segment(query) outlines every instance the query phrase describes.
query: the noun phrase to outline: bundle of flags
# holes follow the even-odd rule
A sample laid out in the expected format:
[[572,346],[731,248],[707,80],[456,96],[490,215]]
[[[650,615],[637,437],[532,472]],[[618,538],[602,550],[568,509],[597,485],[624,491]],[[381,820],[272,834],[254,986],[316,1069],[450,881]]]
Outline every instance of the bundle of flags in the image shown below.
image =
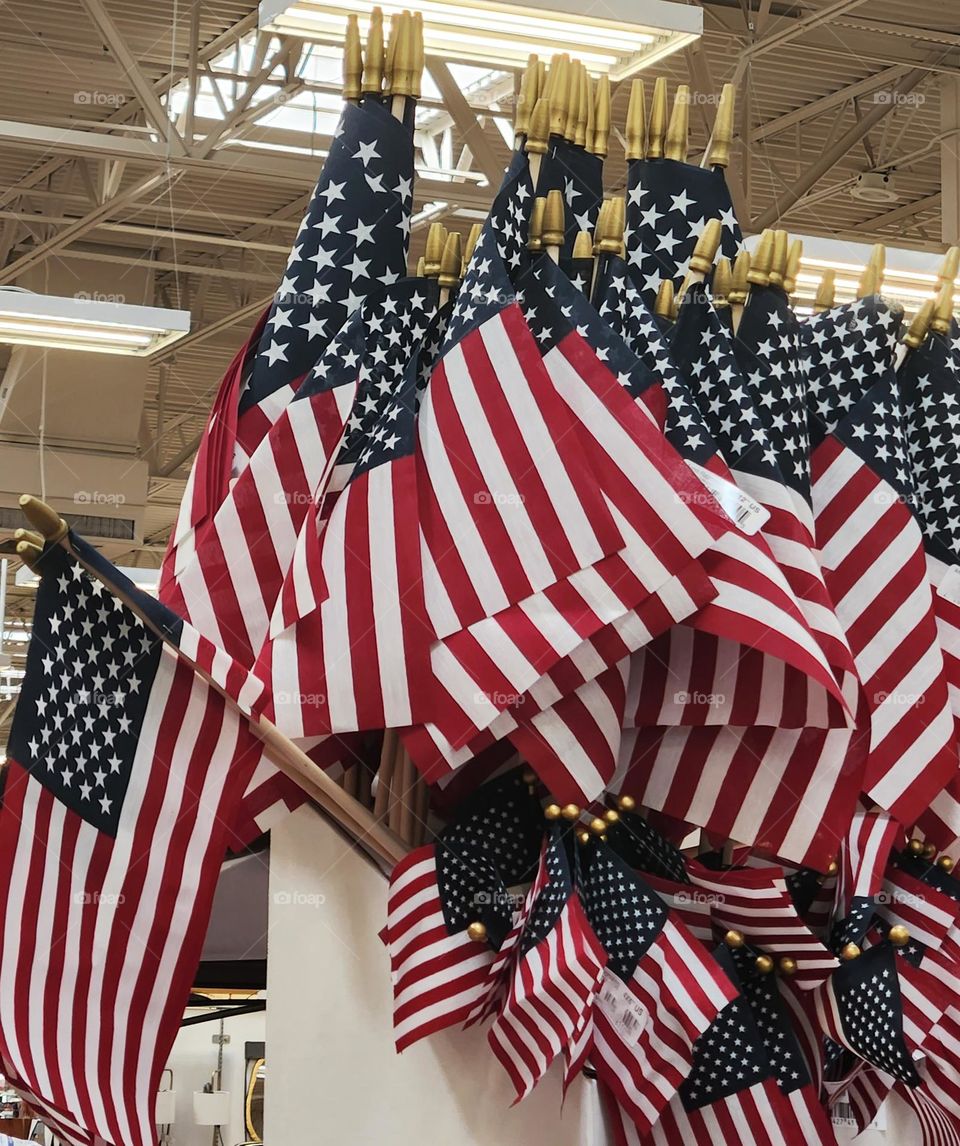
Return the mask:
[[[724,88],[707,148],[690,162],[688,89],[632,82],[625,126],[627,194],[604,199],[603,166],[611,132],[611,89],[576,60],[530,61],[517,99],[514,152],[487,219],[466,238],[433,223],[416,273],[408,273],[416,105],[423,59],[420,23],[405,12],[386,31],[376,10],[363,48],[355,19],[348,24],[344,113],[274,300],[223,379],[164,564],[160,606],[148,606],[58,524],[20,543],[45,582],[2,810],[14,820],[0,853],[8,888],[32,883],[52,907],[0,961],[0,1066],[68,1142],[146,1143],[153,1083],[208,909],[208,870],[225,846],[242,846],[306,797],[282,761],[287,746],[348,790],[410,848],[391,876],[386,927],[398,1050],[450,1027],[486,1024],[489,1046],[519,1102],[553,1069],[568,1089],[595,1077],[615,1144],[834,1143],[831,1109],[852,1108],[862,1129],[893,1091],[912,1109],[924,1145],[960,1139],[960,887],[949,854],[960,841],[960,514],[957,510],[960,338],[952,313],[953,254],[940,291],[904,335],[901,310],[882,299],[882,254],[871,260],[855,302],[835,307],[826,287],[808,318],[791,306],[802,250],[783,231],[766,231],[747,254],[724,177],[734,125],[734,89]],[[99,1015],[107,964],[124,978],[101,1078],[88,1017],[63,1041],[66,997]],[[110,895],[136,886],[129,920],[74,912],[70,894]],[[187,847],[196,881],[146,909],[146,889],[165,891]],[[178,921],[156,968],[141,951],[168,913]],[[140,832],[170,836],[139,863]],[[149,768],[167,735],[170,773]],[[72,954],[54,966],[48,948],[55,935]],[[145,1052],[124,1041],[139,1021]],[[77,676],[80,700],[62,695]]]

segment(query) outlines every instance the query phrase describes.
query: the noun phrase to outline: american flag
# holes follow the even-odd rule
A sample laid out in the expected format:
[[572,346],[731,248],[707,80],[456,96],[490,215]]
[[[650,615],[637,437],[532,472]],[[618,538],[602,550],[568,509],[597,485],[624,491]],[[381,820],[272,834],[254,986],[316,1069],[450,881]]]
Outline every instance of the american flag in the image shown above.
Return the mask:
[[[44,553],[26,672],[11,733],[0,825],[4,942],[0,959],[0,1056],[3,1072],[66,1143],[76,1146],[151,1146],[155,1142],[154,1103],[164,1065],[176,1035],[194,975],[231,822],[259,753],[251,728],[236,705],[248,706],[260,689],[248,674],[163,607],[148,599],[80,539],[72,537],[74,556],[55,546]],[[162,639],[98,578],[107,578],[165,635]],[[237,704],[229,704],[206,677],[216,680]]]
[[[814,450],[812,459],[813,505],[827,586],[856,661],[870,715],[870,740],[863,791],[902,823],[911,824],[957,772],[953,719],[921,531],[911,507],[913,502],[902,414],[895,377],[889,368],[876,376],[869,387],[840,361],[831,378],[831,387],[844,416]],[[877,323],[873,337],[882,345],[886,326]]]
[[368,98],[359,106],[346,104],[272,304],[223,381],[197,455],[164,564],[165,581],[176,577],[192,557],[198,542],[193,533],[209,521],[227,495],[231,478],[242,472],[257,447],[346,318],[360,305],[370,290],[395,281],[405,273],[412,201],[413,165],[413,133],[374,98]]
[[601,983],[606,957],[588,922],[573,882],[568,847],[573,838],[555,823],[544,845],[539,868],[531,894],[531,905],[515,952],[510,984],[499,1013],[488,1033],[489,1046],[508,1074],[518,1100],[526,1096],[546,1072],[553,1060],[572,1043],[586,1021]]
[[860,944],[873,921],[878,896],[883,888],[884,876],[893,849],[902,835],[902,828],[889,814],[880,811],[868,812],[858,809],[853,818],[840,852],[835,911],[838,929],[834,932],[834,946],[839,947],[851,942]]
[[[399,1052],[434,1032],[473,1020],[495,988],[501,965],[497,954],[509,937],[516,919],[508,889],[534,877],[543,834],[543,818],[539,803],[531,796],[519,770],[514,770],[478,789],[435,843],[415,850],[395,867],[390,880],[385,937],[389,950],[393,985],[395,1041]],[[466,929],[475,921],[487,926],[488,944],[470,938]]]
[[643,1134],[649,1132],[690,1071],[696,1042],[737,993],[722,971],[653,890],[611,850],[599,842],[589,859],[581,891],[589,920],[608,956],[603,987],[595,1005],[589,1060],[603,1083],[615,1096],[627,1119]]
[[360,371],[361,380],[343,448],[335,453],[331,483],[337,496],[317,545],[314,569],[302,591],[316,601],[314,609],[297,608],[302,617],[265,644],[257,664],[262,679],[271,680],[277,726],[286,734],[296,738],[421,723],[429,710],[429,690],[416,686],[429,678],[432,631],[424,607],[418,520],[418,478],[414,455],[420,342],[428,327],[418,324],[416,340],[410,331],[425,313],[424,281],[412,278],[392,286],[394,308],[380,310]]
[[560,137],[552,137],[541,167],[536,190],[538,196],[544,197],[553,189],[560,190],[564,197],[565,209],[565,231],[560,253],[560,266],[569,271],[575,239],[580,230],[593,233],[604,197],[603,186],[603,159]]
[[[948,333],[931,332],[923,345],[907,354],[898,376],[906,427],[907,453],[917,497],[915,506],[924,535],[929,578],[933,587],[938,631],[955,722],[960,729],[960,595],[957,591],[960,561],[960,521],[956,501],[956,480],[960,471],[957,382],[960,375],[960,330],[954,320]],[[951,850],[960,838],[960,775],[955,775],[918,823],[924,837],[934,840],[941,850]]]
[[677,288],[681,285],[698,240],[709,220],[719,218],[722,223],[721,255],[734,260],[742,244],[742,236],[722,169],[702,168],[671,159],[642,159],[628,163],[625,243],[628,261],[647,308],[651,311],[662,281],[672,281]]

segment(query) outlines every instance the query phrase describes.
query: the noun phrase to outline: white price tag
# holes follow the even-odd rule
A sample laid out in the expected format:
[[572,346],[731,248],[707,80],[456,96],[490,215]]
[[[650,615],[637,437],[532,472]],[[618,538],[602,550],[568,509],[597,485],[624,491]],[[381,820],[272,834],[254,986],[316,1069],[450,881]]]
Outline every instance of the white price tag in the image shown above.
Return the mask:
[[953,565],[947,568],[937,590],[939,596],[956,605],[960,605],[960,566]]
[[770,518],[770,512],[742,490],[734,483],[713,473],[697,463],[688,461],[688,465],[699,478],[714,497],[724,512],[744,534],[751,536],[757,533]]
[[637,1042],[648,1021],[647,1011],[630,989],[621,979],[606,969],[598,998],[599,1003],[617,1031],[628,1044]]

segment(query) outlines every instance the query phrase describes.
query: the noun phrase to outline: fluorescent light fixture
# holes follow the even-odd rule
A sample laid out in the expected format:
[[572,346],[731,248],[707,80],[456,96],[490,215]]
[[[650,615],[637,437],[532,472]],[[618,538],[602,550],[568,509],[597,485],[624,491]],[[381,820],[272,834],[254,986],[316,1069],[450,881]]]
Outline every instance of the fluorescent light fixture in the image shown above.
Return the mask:
[[0,343],[145,357],[185,336],[190,330],[191,312],[129,304],[92,297],[67,297],[38,294],[17,288],[2,287],[0,291]]
[[[507,68],[522,68],[531,52],[546,60],[563,51],[578,57],[593,74],[607,73],[612,80],[621,80],[679,50],[702,36],[703,16],[701,7],[664,0],[612,0],[604,6],[604,16],[585,15],[580,0],[526,0],[521,4],[476,0],[389,0],[378,5],[387,17],[406,9],[423,14],[426,53],[446,59]],[[375,0],[260,0],[259,28],[326,43],[343,41],[347,15],[358,14],[362,29]]]
[[[118,572],[133,582],[136,587],[153,596],[157,595],[160,577],[160,570],[140,567],[127,567],[117,566]],[[39,585],[40,577],[24,563],[16,571],[14,580],[17,587],[34,589]]]
[[[867,244],[815,236],[791,234],[791,238],[799,238],[803,243],[803,253],[797,278],[796,302],[799,310],[806,312],[812,304],[824,272],[829,269],[835,270],[836,300],[838,304],[856,299],[859,282],[873,249]],[[882,293],[884,298],[901,303],[910,318],[925,301],[935,297],[939,289],[938,274],[944,255],[887,245]],[[752,251],[758,241],[758,235],[746,239],[746,247]]]

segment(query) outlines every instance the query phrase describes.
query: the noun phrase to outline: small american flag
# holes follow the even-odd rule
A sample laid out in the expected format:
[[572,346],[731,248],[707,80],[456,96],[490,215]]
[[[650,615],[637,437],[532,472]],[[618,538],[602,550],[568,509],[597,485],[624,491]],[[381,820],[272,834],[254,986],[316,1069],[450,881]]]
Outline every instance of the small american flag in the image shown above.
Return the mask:
[[651,311],[661,282],[670,281],[680,287],[699,238],[709,220],[719,218],[723,225],[720,254],[733,260],[742,245],[742,237],[722,169],[701,168],[671,159],[632,160],[628,166],[625,244],[629,263],[632,267],[646,305]]
[[537,195],[545,198],[551,189],[560,190],[564,197],[565,209],[565,231],[560,253],[560,266],[569,271],[576,236],[580,231],[593,232],[604,196],[603,187],[603,158],[554,135],[550,141],[548,153],[544,156],[537,184]]
[[[231,821],[260,751],[245,717],[193,668],[195,663],[246,707],[260,690],[250,677],[162,606],[146,598],[83,541],[72,537],[72,547],[94,576],[60,546],[45,551],[26,672],[11,735],[0,822],[0,864],[5,935],[0,962],[0,1056],[3,1072],[66,1142],[80,1146],[151,1146],[155,1143],[154,1102],[163,1068],[175,1037],[197,964]],[[165,634],[162,640],[99,580],[109,579]]]

